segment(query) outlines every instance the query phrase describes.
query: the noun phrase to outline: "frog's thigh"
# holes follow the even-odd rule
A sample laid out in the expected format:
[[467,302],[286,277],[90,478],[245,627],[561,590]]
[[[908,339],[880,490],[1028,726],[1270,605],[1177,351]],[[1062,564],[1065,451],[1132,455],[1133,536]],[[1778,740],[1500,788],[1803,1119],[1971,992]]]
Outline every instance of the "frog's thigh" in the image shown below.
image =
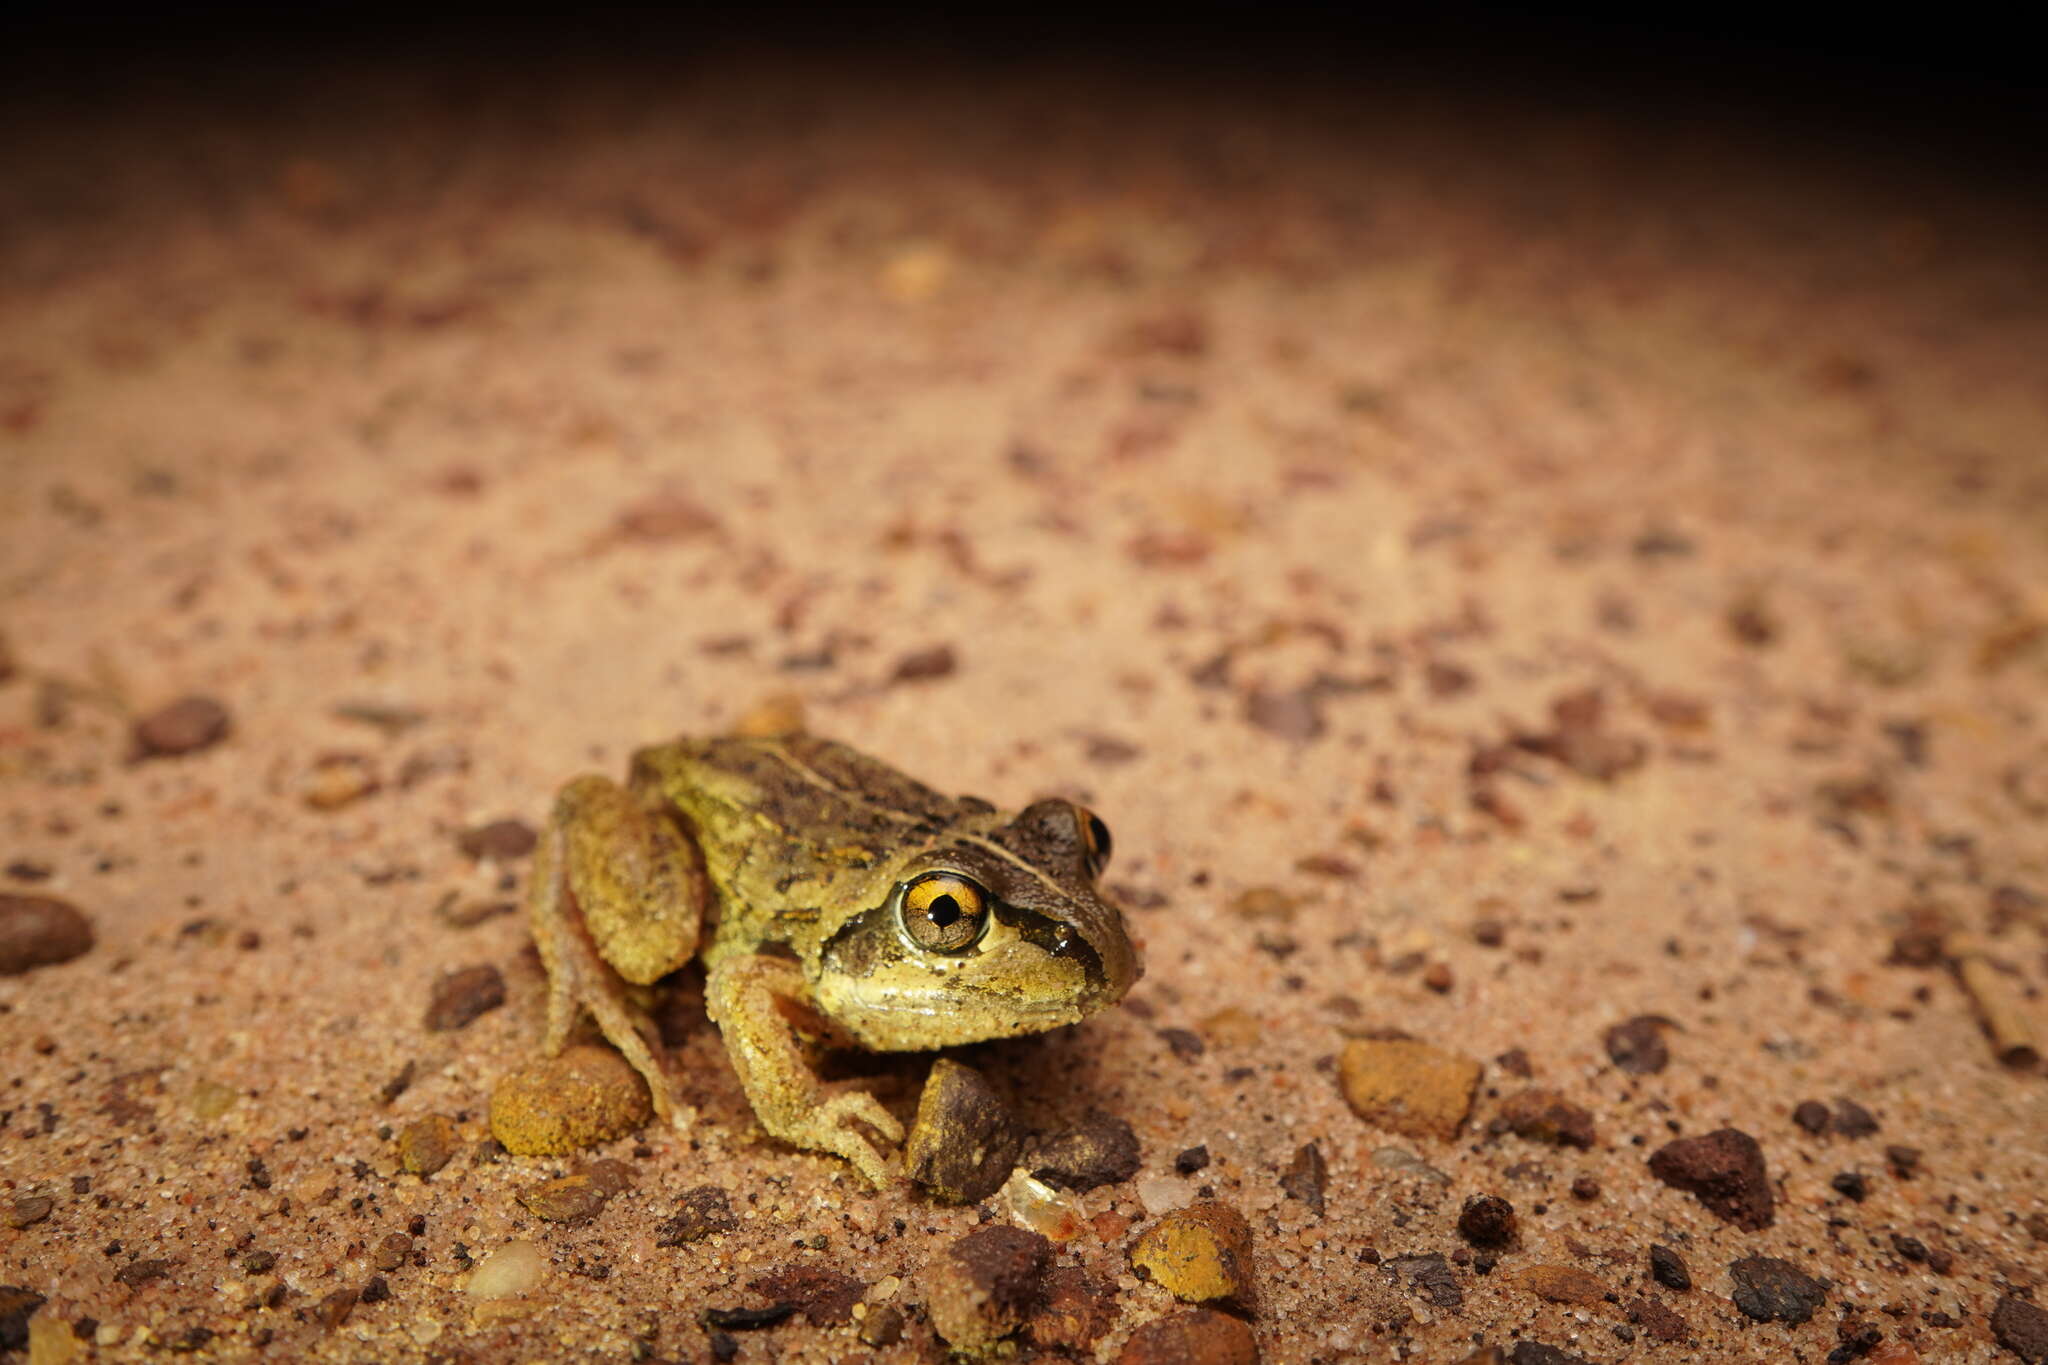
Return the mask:
[[695,848],[667,816],[645,806],[629,792],[603,777],[585,776],[562,788],[534,864],[529,907],[533,935],[549,979],[546,1049],[559,1052],[583,1008],[588,1010],[605,1036],[647,1080],[659,1115],[672,1121],[679,1106],[674,1086],[663,1065],[657,1035],[627,985],[647,984],[688,961],[694,952],[708,890]]
[[707,983],[707,1010],[721,1031],[727,1050],[758,1119],[772,1135],[798,1146],[829,1152],[847,1159],[878,1189],[890,1182],[885,1161],[871,1141],[847,1124],[857,1118],[893,1142],[902,1140],[903,1128],[871,1093],[850,1089],[828,1096],[808,1062],[780,1001],[808,1008],[811,993],[798,965],[784,958],[746,954],[722,960],[710,972]]

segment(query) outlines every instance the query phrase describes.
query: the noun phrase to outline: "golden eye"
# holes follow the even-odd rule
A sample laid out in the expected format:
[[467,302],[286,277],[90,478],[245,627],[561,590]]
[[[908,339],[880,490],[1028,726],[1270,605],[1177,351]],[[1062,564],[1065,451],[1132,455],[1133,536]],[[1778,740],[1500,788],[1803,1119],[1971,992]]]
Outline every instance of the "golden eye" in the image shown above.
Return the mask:
[[909,883],[902,897],[902,921],[911,938],[922,947],[938,952],[958,953],[972,946],[982,935],[988,916],[988,895],[974,880],[953,872],[931,872]]
[[1075,807],[1084,848],[1084,856],[1091,876],[1099,876],[1109,863],[1112,847],[1112,839],[1109,829],[1099,817],[1084,808]]

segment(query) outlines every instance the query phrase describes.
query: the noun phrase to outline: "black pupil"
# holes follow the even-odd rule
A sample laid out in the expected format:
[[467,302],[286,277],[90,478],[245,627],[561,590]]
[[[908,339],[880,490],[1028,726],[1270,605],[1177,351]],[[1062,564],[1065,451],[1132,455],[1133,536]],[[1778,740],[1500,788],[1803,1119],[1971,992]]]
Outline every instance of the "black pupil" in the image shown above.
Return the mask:
[[1101,818],[1090,815],[1090,830],[1095,847],[1095,855],[1098,862],[1106,862],[1110,854],[1111,846],[1111,834]]
[[962,917],[962,911],[956,899],[950,895],[941,895],[933,900],[926,909],[927,917],[934,926],[940,929],[948,928]]

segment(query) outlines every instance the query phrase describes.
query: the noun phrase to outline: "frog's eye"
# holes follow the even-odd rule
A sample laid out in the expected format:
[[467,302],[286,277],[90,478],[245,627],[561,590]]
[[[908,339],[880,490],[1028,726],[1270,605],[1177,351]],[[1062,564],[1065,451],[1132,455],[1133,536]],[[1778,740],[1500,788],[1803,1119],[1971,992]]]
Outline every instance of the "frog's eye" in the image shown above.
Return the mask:
[[1084,808],[1076,807],[1083,845],[1084,856],[1091,876],[1100,876],[1109,861],[1113,845],[1109,829],[1099,817]]
[[920,947],[939,952],[958,954],[979,941],[988,920],[988,894],[976,881],[952,872],[930,872],[909,883],[902,898],[902,920],[906,932]]

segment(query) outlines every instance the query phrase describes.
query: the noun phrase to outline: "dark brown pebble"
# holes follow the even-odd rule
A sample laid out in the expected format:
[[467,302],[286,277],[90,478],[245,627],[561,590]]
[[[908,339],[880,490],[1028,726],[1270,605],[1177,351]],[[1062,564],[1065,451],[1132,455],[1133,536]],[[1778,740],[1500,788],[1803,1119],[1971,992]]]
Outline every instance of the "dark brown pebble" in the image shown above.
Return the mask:
[[330,1292],[321,1299],[316,1309],[316,1315],[319,1321],[330,1330],[339,1328],[348,1318],[357,1304],[359,1296],[358,1291],[352,1288],[342,1288]]
[[1868,1197],[1870,1190],[1868,1177],[1858,1171],[1842,1171],[1833,1176],[1830,1182],[1831,1188],[1854,1202],[1860,1202]]
[[265,1250],[258,1250],[247,1253],[242,1259],[242,1266],[245,1273],[251,1276],[257,1276],[269,1273],[276,1266],[277,1258],[275,1253]]
[[1319,1218],[1324,1214],[1326,1205],[1327,1165],[1318,1144],[1311,1142],[1299,1148],[1279,1180],[1284,1193],[1303,1203]]
[[53,873],[53,867],[47,863],[25,859],[16,859],[7,864],[5,871],[10,878],[27,882],[39,882],[48,879]]
[[1076,1266],[1055,1266],[1044,1276],[1039,1304],[1026,1322],[1024,1334],[1030,1344],[1044,1351],[1059,1351],[1088,1357],[1117,1320],[1117,1309],[1114,1293]]
[[1859,1138],[1874,1135],[1881,1129],[1878,1121],[1868,1110],[1851,1100],[1844,1098],[1837,1100],[1833,1117],[1833,1130],[1844,1138]]
[[778,1325],[790,1317],[796,1310],[794,1304],[783,1303],[760,1308],[706,1308],[701,1317],[706,1326],[723,1330],[757,1330]]
[[1191,1175],[1205,1169],[1210,1161],[1210,1153],[1205,1145],[1190,1148],[1181,1152],[1176,1156],[1174,1164],[1176,1172],[1182,1175]]
[[1760,1231],[1774,1223],[1773,1197],[1761,1148],[1754,1138],[1739,1130],[1724,1128],[1700,1137],[1675,1140],[1654,1153],[1648,1161],[1651,1172],[1665,1183],[1695,1195],[1706,1208],[1725,1220],[1750,1231]]
[[1457,1229],[1461,1236],[1476,1246],[1489,1247],[1504,1247],[1514,1240],[1517,1227],[1517,1218],[1513,1205],[1498,1196],[1481,1194],[1467,1199],[1458,1218]]
[[1920,1149],[1907,1146],[1892,1145],[1886,1147],[1886,1154],[1895,1174],[1901,1178],[1909,1179],[1917,1172],[1923,1155]]
[[1008,1105],[976,1068],[942,1057],[931,1066],[905,1148],[906,1174],[943,1203],[973,1204],[994,1194],[1009,1177],[1022,1147],[1023,1131]]
[[1689,1292],[1693,1283],[1688,1267],[1682,1256],[1673,1248],[1660,1244],[1651,1244],[1649,1251],[1649,1257],[1653,1276],[1659,1284],[1678,1292]]
[[900,657],[894,667],[889,681],[897,683],[929,681],[944,678],[957,671],[957,657],[952,646],[944,644],[906,654]]
[[423,1178],[432,1176],[446,1166],[460,1147],[461,1141],[459,1130],[453,1121],[444,1115],[430,1114],[411,1121],[400,1131],[397,1141],[397,1152],[401,1170]]
[[692,1243],[712,1234],[729,1232],[738,1227],[726,1191],[716,1186],[706,1185],[691,1189],[680,1196],[675,1214],[657,1226],[656,1246],[670,1247]]
[[859,1340],[865,1345],[879,1349],[895,1345],[901,1340],[904,1326],[904,1316],[901,1310],[889,1305],[882,1305],[870,1309],[858,1332]]
[[1454,977],[1448,965],[1437,961],[1424,970],[1422,980],[1425,987],[1438,994],[1447,994],[1454,986]]
[[1740,1311],[1758,1322],[1778,1321],[1793,1325],[1805,1324],[1826,1299],[1827,1285],[1805,1274],[1789,1262],[1775,1257],[1746,1257],[1730,1263],[1729,1272],[1734,1285],[1733,1300]]
[[1593,1365],[1586,1358],[1546,1344],[1522,1340],[1514,1346],[1508,1358],[1512,1365]]
[[2048,1311],[2010,1294],[1999,1299],[1990,1317],[1991,1330],[1998,1343],[2028,1365],[2044,1365],[2048,1360]]
[[773,1271],[749,1282],[749,1290],[776,1303],[788,1305],[814,1326],[827,1327],[843,1325],[851,1320],[851,1310],[868,1288],[864,1282],[828,1268],[819,1266],[793,1265]]
[[2028,1215],[2024,1223],[2029,1235],[2035,1242],[2048,1244],[2048,1211],[2036,1211]]
[[413,1240],[405,1233],[393,1232],[380,1239],[372,1253],[372,1264],[380,1271],[393,1271],[401,1267],[413,1252]]
[[1573,1197],[1582,1201],[1590,1202],[1599,1199],[1602,1193],[1602,1188],[1598,1180],[1590,1176],[1583,1175],[1574,1179],[1570,1189]]
[[1178,1028],[1158,1029],[1158,1035],[1178,1059],[1185,1062],[1197,1061],[1205,1054],[1206,1045],[1199,1035],[1189,1030]]
[[1826,1105],[1817,1100],[1809,1099],[1799,1103],[1792,1112],[1792,1120],[1799,1127],[1810,1134],[1818,1136],[1827,1132],[1831,1122],[1831,1117]]
[[1049,1139],[1037,1152],[1032,1169],[1034,1176],[1060,1188],[1078,1192],[1125,1181],[1137,1172],[1141,1163],[1139,1144],[1129,1124],[1120,1118],[1094,1110],[1080,1122]]
[[1258,1344],[1250,1326],[1229,1314],[1208,1309],[1189,1309],[1152,1321],[1134,1331],[1117,1358],[1118,1365],[1256,1365],[1259,1359]]
[[1610,1028],[1605,1035],[1605,1049],[1616,1066],[1630,1074],[1653,1074],[1663,1071],[1669,1062],[1669,1052],[1661,1030],[1672,1022],[1660,1016],[1643,1015],[1634,1017]]
[[1525,1049],[1515,1048],[1499,1054],[1495,1059],[1496,1064],[1505,1072],[1518,1078],[1527,1080],[1532,1077],[1534,1073],[1532,1062]]
[[1955,1258],[1953,1253],[1941,1247],[1929,1247],[1927,1251],[1926,1262],[1930,1269],[1940,1275],[1948,1275],[1953,1269]]
[[1497,948],[1503,945],[1505,937],[1505,925],[1498,919],[1482,919],[1472,922],[1471,932],[1475,941],[1483,947]]
[[1452,1312],[1462,1311],[1464,1300],[1463,1290],[1445,1256],[1439,1253],[1427,1253],[1388,1258],[1383,1263],[1384,1271],[1398,1280],[1406,1279],[1410,1289],[1426,1298],[1434,1307]]
[[165,1277],[173,1265],[168,1259],[141,1259],[128,1263],[116,1271],[113,1277],[117,1282],[132,1288]]
[[1683,1340],[1690,1335],[1690,1325],[1685,1318],[1659,1302],[1648,1298],[1638,1297],[1629,1303],[1626,1310],[1630,1322],[1641,1327],[1658,1341],[1668,1343]]
[[54,1199],[45,1195],[23,1195],[14,1199],[3,1221],[11,1228],[17,1230],[26,1228],[42,1221],[49,1216],[54,1208]]
[[504,818],[462,831],[457,838],[458,849],[469,858],[508,862],[528,856],[537,845],[537,834],[531,826],[519,819]]
[[1928,1256],[1928,1247],[1917,1238],[1900,1234],[1892,1234],[1890,1239],[1893,1249],[1905,1260],[1916,1263],[1924,1263]]
[[22,974],[39,967],[58,964],[81,956],[94,945],[94,933],[89,919],[72,904],[55,898],[0,893],[0,976]]
[[1585,1108],[1571,1103],[1555,1092],[1543,1089],[1528,1089],[1516,1093],[1503,1101],[1499,1113],[1489,1122],[1489,1131],[1494,1133],[1511,1132],[1525,1139],[1590,1150],[1596,1139],[1593,1117]]
[[371,1276],[362,1289],[359,1302],[370,1304],[383,1302],[391,1298],[391,1292],[387,1281],[382,1274]]
[[498,968],[490,964],[481,964],[446,973],[435,984],[425,1016],[425,1027],[434,1031],[450,1031],[462,1029],[480,1016],[503,1005],[506,999],[506,986]]
[[1040,1298],[1041,1278],[1051,1254],[1051,1244],[1044,1236],[1001,1224],[988,1225],[970,1233],[950,1245],[927,1264],[924,1280],[928,1316],[941,1337],[957,1351],[982,1351],[1020,1327]]
[[139,718],[133,728],[136,756],[140,758],[177,756],[206,749],[224,740],[231,728],[230,715],[224,706],[213,698],[202,696],[188,696]]

